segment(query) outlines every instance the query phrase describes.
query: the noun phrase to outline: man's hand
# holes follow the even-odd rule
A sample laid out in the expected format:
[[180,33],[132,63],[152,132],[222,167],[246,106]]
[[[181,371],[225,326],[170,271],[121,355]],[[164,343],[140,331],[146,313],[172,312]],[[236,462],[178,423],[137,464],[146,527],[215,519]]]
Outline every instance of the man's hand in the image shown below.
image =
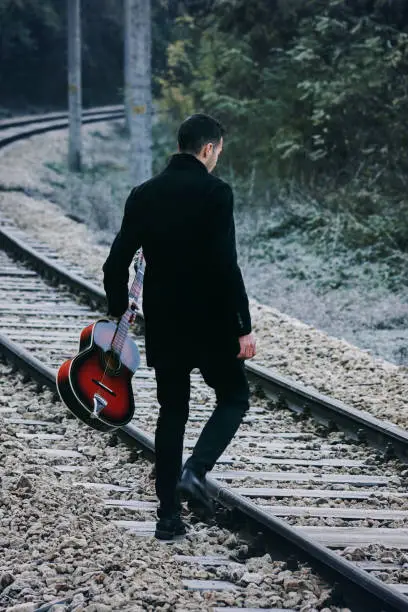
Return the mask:
[[242,336],[239,339],[240,347],[240,351],[236,358],[240,359],[250,359],[255,356],[256,352],[256,343],[254,335],[252,333]]

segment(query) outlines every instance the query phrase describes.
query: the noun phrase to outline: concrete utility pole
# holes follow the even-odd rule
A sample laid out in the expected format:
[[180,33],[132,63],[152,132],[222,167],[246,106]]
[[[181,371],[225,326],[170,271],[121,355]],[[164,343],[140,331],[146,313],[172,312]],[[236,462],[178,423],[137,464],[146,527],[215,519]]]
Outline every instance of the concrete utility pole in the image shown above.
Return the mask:
[[125,0],[129,5],[128,9],[129,29],[128,46],[129,66],[125,71],[129,85],[128,89],[130,134],[131,145],[130,150],[130,177],[132,185],[137,185],[151,177],[152,173],[152,104],[151,81],[151,0]]
[[130,136],[131,114],[131,102],[130,71],[130,41],[132,28],[131,27],[131,0],[124,0],[124,95],[125,117],[125,123],[127,132]]
[[81,125],[82,103],[81,80],[81,41],[80,18],[80,0],[67,0],[68,26],[68,94],[69,116],[69,143],[68,162],[70,171],[81,171]]

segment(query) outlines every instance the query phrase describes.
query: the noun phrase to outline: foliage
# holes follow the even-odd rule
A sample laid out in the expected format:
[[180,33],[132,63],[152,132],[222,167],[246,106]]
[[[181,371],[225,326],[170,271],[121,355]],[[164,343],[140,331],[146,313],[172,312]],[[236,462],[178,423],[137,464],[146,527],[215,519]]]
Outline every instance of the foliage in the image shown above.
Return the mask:
[[[256,173],[257,197],[261,198],[267,187],[293,180],[313,191],[323,206],[335,211],[347,211],[362,227],[355,232],[348,223],[343,226],[353,245],[390,235],[396,249],[408,249],[408,209],[405,195],[408,172],[408,133],[405,128],[408,117],[408,10],[402,0],[391,3],[380,0],[312,0],[307,3],[297,0],[218,0],[212,14],[197,20],[187,17],[178,20],[168,51],[169,69],[167,76],[161,79],[164,106],[172,112],[175,123],[192,111],[204,110],[218,117],[227,125],[229,133],[223,161],[224,169],[247,180]],[[369,216],[371,229],[368,233],[362,229]]]

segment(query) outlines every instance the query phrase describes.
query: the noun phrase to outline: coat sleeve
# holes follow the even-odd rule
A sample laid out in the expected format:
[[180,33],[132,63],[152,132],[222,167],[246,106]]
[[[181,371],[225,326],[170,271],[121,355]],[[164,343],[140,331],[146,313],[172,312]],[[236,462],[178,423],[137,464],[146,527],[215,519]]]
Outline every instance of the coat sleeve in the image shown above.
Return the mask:
[[233,325],[238,337],[249,334],[252,330],[248,299],[241,271],[237,261],[235,230],[233,211],[233,193],[231,187],[225,183],[215,189],[213,201],[212,214],[211,250],[214,263],[233,313]]
[[112,244],[109,255],[102,267],[104,274],[103,282],[108,304],[108,313],[115,317],[121,316],[127,309],[129,300],[128,295],[129,267],[132,260],[136,252],[141,246],[140,228],[137,216],[138,201],[137,200],[137,187],[131,191],[126,202],[121,227]]

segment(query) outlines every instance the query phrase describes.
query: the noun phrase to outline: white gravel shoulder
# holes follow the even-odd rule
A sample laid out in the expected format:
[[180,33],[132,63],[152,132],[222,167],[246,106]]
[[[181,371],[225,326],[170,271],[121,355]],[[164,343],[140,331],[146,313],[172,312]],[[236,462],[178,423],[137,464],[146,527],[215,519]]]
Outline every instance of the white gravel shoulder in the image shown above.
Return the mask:
[[[408,367],[395,365],[373,357],[342,339],[334,338],[315,328],[251,299],[251,311],[258,344],[257,362],[318,390],[368,412],[377,417],[406,428],[408,421]],[[61,256],[67,266],[81,261],[85,271],[92,276],[98,284],[102,284],[101,267],[109,249],[98,245],[93,235],[84,224],[77,223],[66,217],[58,206],[51,202],[50,180],[59,180],[48,163],[63,160],[67,147],[66,132],[58,132],[34,137],[23,143],[18,143],[0,152],[0,204],[1,212],[30,234],[52,246]],[[84,126],[84,149],[91,148],[91,131],[96,128]],[[109,132],[110,126],[98,124],[98,129]]]

